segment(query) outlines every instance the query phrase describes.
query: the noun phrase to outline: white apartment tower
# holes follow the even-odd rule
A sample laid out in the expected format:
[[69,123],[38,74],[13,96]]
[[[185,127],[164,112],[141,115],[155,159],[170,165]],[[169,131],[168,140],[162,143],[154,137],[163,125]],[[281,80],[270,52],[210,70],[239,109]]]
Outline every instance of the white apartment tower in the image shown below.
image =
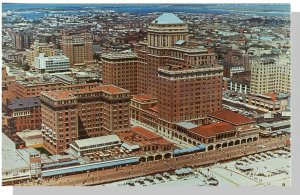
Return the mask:
[[262,57],[255,59],[251,61],[251,74],[250,93],[255,94],[265,94],[271,92],[279,92],[290,93],[291,85],[290,81],[291,69],[291,65],[289,52],[285,53],[278,56],[262,58]]

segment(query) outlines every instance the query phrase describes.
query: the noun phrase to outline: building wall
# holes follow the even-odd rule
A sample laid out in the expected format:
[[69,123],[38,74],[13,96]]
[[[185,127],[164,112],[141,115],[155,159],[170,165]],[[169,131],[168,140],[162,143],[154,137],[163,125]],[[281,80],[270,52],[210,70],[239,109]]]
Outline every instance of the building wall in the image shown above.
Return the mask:
[[3,112],[8,101],[10,101],[14,99],[16,99],[15,86],[16,88],[16,80],[15,76],[10,76],[7,74],[7,70],[6,66],[2,66],[2,110]]
[[35,97],[39,97],[41,93],[41,91],[45,91],[60,90],[63,85],[63,83],[62,82],[50,83],[35,83],[17,82],[16,85],[16,94],[17,98],[24,98]]
[[138,101],[138,100],[133,99],[131,100],[130,111],[130,118],[134,120],[138,121],[155,129],[157,129],[158,125],[158,113],[155,111],[149,109],[158,104],[158,99],[151,100],[148,102],[147,103]]
[[57,154],[61,153],[68,148],[68,144],[77,139],[78,139],[78,118],[77,105],[72,104],[68,105],[61,106],[61,108],[50,107],[50,104],[44,100],[41,107],[42,115],[42,128],[43,142],[44,146],[49,152],[53,154]]
[[[43,122],[42,126],[43,132],[43,138],[45,146],[51,153],[55,154],[62,153],[73,140],[100,136],[109,134],[113,131],[120,131],[128,129],[130,125],[129,111],[130,97],[128,90],[120,94],[109,94],[104,92],[100,89],[93,87],[88,83],[85,89],[81,84],[80,90],[71,90],[72,88],[76,88],[76,86],[70,87],[68,93],[72,94],[72,98],[68,100],[57,98],[54,100],[46,93],[42,93],[41,99],[42,101],[42,116]],[[47,132],[56,132],[56,140],[52,140],[51,133],[47,135]],[[85,92],[80,92],[81,89]],[[66,92],[66,90],[62,90],[62,91]]]
[[138,72],[137,70],[138,68],[138,63],[137,58],[130,58],[116,59],[102,58],[102,68],[103,74],[102,76],[103,84],[112,84],[128,90],[129,90],[132,95],[137,94],[138,92],[137,76]]
[[224,61],[230,64],[237,65],[243,65],[243,66],[245,69],[247,71],[251,69],[249,61],[249,55],[246,53],[241,52],[243,51],[235,50],[230,50],[224,57]]
[[18,32],[14,32],[12,35],[12,44],[14,48],[22,50],[25,49],[30,48],[30,47],[33,42],[33,35],[30,33]]
[[70,69],[69,58],[64,55],[58,55],[46,57],[44,53],[40,53],[39,56],[35,58],[35,69],[36,69],[38,73],[57,73],[67,71],[71,70]]
[[248,104],[251,105],[255,106],[264,110],[265,111],[269,112],[280,111],[285,110],[287,107],[288,100],[287,99],[281,100],[269,100],[259,97],[253,96],[255,95],[248,94],[243,97],[243,102]]
[[40,43],[39,41],[35,41],[31,47],[31,48],[26,50],[26,57],[25,62],[26,62],[31,66],[33,66],[34,65],[35,57],[38,57],[39,55],[39,53],[44,53],[46,57],[47,56],[54,56],[56,53],[55,45],[51,43],[52,44]]
[[238,93],[242,93],[246,94],[250,93],[250,85],[242,83],[236,82],[232,80],[223,80],[224,85],[224,89],[225,91],[227,90],[234,91]]
[[161,119],[174,123],[176,122],[204,117],[209,113],[216,111],[221,109],[222,91],[222,67],[213,71],[210,76],[203,76],[206,74],[204,70],[198,70],[200,75],[196,76],[188,76],[170,77],[164,76],[159,73],[159,108],[158,112]]
[[16,110],[8,109],[8,116],[13,118],[14,125],[16,129],[17,132],[24,131],[22,130],[29,129],[33,129],[31,130],[37,129],[41,129],[41,107],[39,106],[35,106],[37,107],[32,107],[24,109],[20,109]]
[[277,58],[268,61],[264,61],[264,62],[259,59],[254,60],[250,63],[252,63],[251,68],[251,88],[250,92],[253,94],[265,94],[271,92],[281,92],[290,93],[291,88],[290,79],[290,73],[291,69],[290,58],[286,55],[282,55]]
[[92,63],[93,61],[93,49],[92,51],[93,42],[91,34],[90,34],[86,32],[72,32],[64,31],[62,37],[62,48],[63,52],[70,60],[70,65],[73,66],[77,64],[79,64]]

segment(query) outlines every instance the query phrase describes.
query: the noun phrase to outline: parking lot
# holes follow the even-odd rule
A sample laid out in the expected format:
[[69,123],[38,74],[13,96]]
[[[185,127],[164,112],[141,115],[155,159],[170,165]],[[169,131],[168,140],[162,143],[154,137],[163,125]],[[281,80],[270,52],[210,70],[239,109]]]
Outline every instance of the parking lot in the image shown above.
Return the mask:
[[185,174],[179,174],[175,172],[165,173],[148,176],[140,177],[133,179],[116,182],[104,185],[105,186],[174,186],[178,185],[187,186],[290,186],[291,182],[291,169],[290,165],[291,161],[291,156],[290,152],[282,150],[278,150],[274,151],[270,151],[243,157],[231,162],[216,164],[210,167],[189,169],[193,170]]

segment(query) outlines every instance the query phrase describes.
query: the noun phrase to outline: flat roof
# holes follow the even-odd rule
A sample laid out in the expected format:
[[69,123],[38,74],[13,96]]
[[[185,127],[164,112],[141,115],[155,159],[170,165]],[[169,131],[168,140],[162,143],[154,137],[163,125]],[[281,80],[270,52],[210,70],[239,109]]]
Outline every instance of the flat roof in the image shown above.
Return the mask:
[[155,112],[158,112],[158,107],[159,109],[158,105],[155,105],[152,107],[148,109]]
[[103,85],[99,87],[102,89],[100,90],[102,90],[109,93],[113,94],[118,93],[122,93],[127,92],[129,91],[122,88],[112,85]]
[[131,130],[136,133],[142,135],[140,136],[146,137],[146,138],[151,140],[152,139],[160,138],[161,137],[152,132],[144,128],[139,126],[134,126],[136,127],[132,127]]
[[156,99],[158,98],[148,95],[140,94],[138,95],[134,95],[133,94],[132,99],[140,101],[147,101]]
[[89,138],[80,140],[76,140],[75,142],[78,147],[83,148],[81,147],[86,147],[95,145],[108,143],[112,142],[121,141],[121,139],[116,135],[106,135],[108,136],[104,136]]
[[21,157],[19,152],[18,151],[15,147],[15,145],[11,139],[7,137],[3,132],[2,135],[2,143],[4,147],[2,149],[2,166],[3,172],[6,171],[17,169],[29,169],[30,167],[28,163]]
[[198,125],[195,124],[191,122],[185,121],[181,121],[183,122],[179,122],[175,124],[186,129],[189,129],[197,127]]
[[258,124],[258,126],[266,128],[274,126],[270,123],[265,123],[267,122]]
[[186,42],[185,40],[179,40],[174,44],[180,45]]
[[75,79],[74,78],[69,76],[65,74],[59,74],[54,76],[60,79],[62,79],[69,82],[75,81],[74,82],[77,80]]
[[98,83],[94,82],[90,83],[78,84],[73,84],[62,86],[62,88],[72,88],[83,87],[81,88],[93,86],[95,87],[99,85]]
[[127,148],[125,149],[132,150],[139,149],[140,147],[140,146],[136,144],[132,145],[126,144],[128,143],[124,143],[120,146],[125,148]]
[[71,173],[82,171],[85,171],[93,169],[109,167],[118,166],[126,164],[134,163],[139,162],[139,157],[130,157],[132,158],[120,159],[109,161],[99,162],[90,164],[74,166],[72,167],[63,168],[52,170],[46,171],[42,171],[42,176],[50,176],[62,174]]
[[109,59],[124,59],[124,58],[126,59],[137,58],[137,55],[135,53],[131,52],[114,52],[110,53],[102,54],[102,56],[101,57]]
[[13,110],[16,109],[28,108],[40,106],[41,104],[41,102],[39,98],[37,97],[33,97],[31,98],[27,98],[17,99],[11,100],[8,106],[8,108]]
[[231,124],[235,125],[239,125],[253,123],[255,122],[252,118],[246,117],[240,114],[229,110],[223,109],[222,109],[218,111],[207,115],[210,117],[215,118],[221,120],[222,120]]
[[58,90],[54,91],[47,91],[41,92],[49,96],[58,100],[59,99],[74,99],[75,97],[72,93],[71,91],[65,90]]
[[259,126],[267,128],[270,127],[280,127],[290,125],[290,121],[279,121],[281,122],[270,123],[266,123],[268,122],[258,124]]
[[98,85],[98,86],[91,88],[85,88],[74,91],[72,91],[70,92],[74,94],[78,93],[93,92],[98,91],[102,91],[107,93],[114,94],[127,92],[129,91],[122,88],[118,87],[114,85]]
[[26,149],[22,149],[20,150],[25,151],[29,153],[30,154],[40,154],[40,152],[34,148],[24,148]]
[[[89,88],[74,89],[70,88],[68,88],[68,86],[63,87],[66,88],[61,90],[42,92],[45,94],[56,99],[70,99],[75,98],[75,94],[85,93],[89,92],[93,92],[102,91],[102,92],[112,94],[125,93],[129,92],[129,91],[119,87],[112,85],[96,85],[95,87]],[[78,85],[74,85],[75,88]],[[79,88],[79,85],[78,86]]]
[[155,23],[158,24],[184,24],[184,22],[175,15],[172,13],[164,13],[161,15],[153,21],[150,23],[155,24]]

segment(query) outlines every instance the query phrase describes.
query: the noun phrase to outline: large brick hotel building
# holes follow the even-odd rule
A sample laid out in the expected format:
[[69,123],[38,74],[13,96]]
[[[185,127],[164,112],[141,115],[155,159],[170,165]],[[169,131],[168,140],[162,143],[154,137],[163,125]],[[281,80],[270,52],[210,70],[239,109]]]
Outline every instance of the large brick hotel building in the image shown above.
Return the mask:
[[[131,107],[131,117],[135,120],[145,123],[160,131],[165,131],[169,129],[173,129],[175,123],[180,121],[191,120],[199,124],[205,123],[206,114],[221,110],[222,88],[222,81],[223,67],[217,64],[217,57],[210,48],[206,48],[199,46],[194,42],[189,39],[189,33],[188,26],[174,14],[169,13],[165,13],[150,23],[148,30],[148,36],[146,41],[140,42],[135,45],[135,55],[130,55],[131,57],[118,58],[118,64],[114,59],[103,56],[104,63],[103,70],[104,73],[110,73],[115,72],[115,79],[128,81],[127,74],[131,72],[132,80],[136,81],[136,85],[121,86],[133,92],[132,95],[143,95],[133,97]],[[141,103],[140,97],[150,97],[158,99],[156,106],[151,104],[152,110],[143,110],[143,106],[146,102]],[[116,82],[109,79],[109,76],[103,75],[103,82],[106,84],[116,84]],[[120,70],[126,63],[129,68]]]
[[42,131],[44,143],[44,147],[53,154],[63,153],[64,150],[68,148],[69,144],[75,140],[111,134],[113,132],[122,130],[126,130],[130,127],[129,112],[130,96],[129,91],[112,85],[101,85],[93,83],[91,84],[73,85],[65,86],[62,90],[42,92],[40,98],[42,103],[41,107],[42,111]]
[[[73,140],[110,134],[111,132],[122,131],[130,128],[130,118],[159,132],[173,136],[182,133],[177,130],[177,124],[181,122],[190,122],[197,126],[210,124],[208,114],[222,110],[222,83],[223,67],[218,64],[217,57],[210,48],[206,48],[199,46],[189,38],[187,25],[173,14],[168,13],[160,16],[149,25],[148,40],[135,44],[135,52],[123,52],[106,54],[102,55],[103,69],[103,81],[105,85],[89,84],[66,86],[60,91],[41,92],[43,122],[42,127],[45,147],[52,153],[62,153]],[[202,140],[194,139],[194,145]],[[233,136],[238,135],[234,132]]]

